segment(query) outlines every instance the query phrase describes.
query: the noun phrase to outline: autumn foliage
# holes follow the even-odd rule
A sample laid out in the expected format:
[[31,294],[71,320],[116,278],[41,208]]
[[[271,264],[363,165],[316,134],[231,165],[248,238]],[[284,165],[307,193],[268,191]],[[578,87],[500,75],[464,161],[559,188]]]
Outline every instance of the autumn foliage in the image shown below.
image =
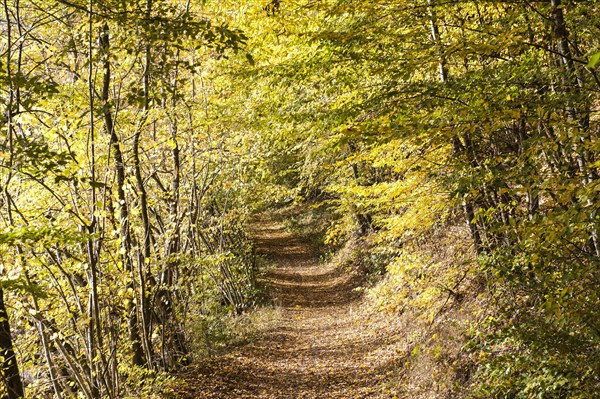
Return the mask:
[[240,314],[265,301],[257,280],[257,258],[247,225],[255,211],[282,204],[309,202],[321,212],[319,243],[331,253],[348,250],[353,263],[371,276],[385,275],[369,296],[381,312],[413,312],[432,326],[443,319],[457,322],[454,334],[460,335],[444,370],[456,373],[445,380],[453,397],[508,398],[594,398],[600,391],[600,277],[598,119],[600,39],[596,3],[563,0],[541,2],[415,1],[292,1],[60,0],[3,0],[0,24],[0,224],[0,358],[5,397],[111,398],[150,393],[168,374],[195,360],[193,331],[221,314]]

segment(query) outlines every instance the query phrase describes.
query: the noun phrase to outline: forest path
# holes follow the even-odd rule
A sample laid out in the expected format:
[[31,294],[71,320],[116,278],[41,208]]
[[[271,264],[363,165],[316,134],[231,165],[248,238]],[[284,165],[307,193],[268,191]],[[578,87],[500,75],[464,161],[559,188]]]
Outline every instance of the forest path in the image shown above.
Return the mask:
[[264,217],[256,223],[255,234],[257,252],[275,263],[276,267],[266,272],[266,284],[277,308],[277,319],[269,330],[263,332],[261,339],[236,349],[232,352],[212,359],[193,369],[187,376],[187,398],[233,399],[238,398],[286,399],[351,398],[391,398],[393,395],[383,393],[389,374],[400,357],[397,351],[397,337],[388,330],[384,320],[373,319],[361,309],[359,295],[355,289],[357,277],[319,262],[311,245],[306,241],[287,233],[281,224]]

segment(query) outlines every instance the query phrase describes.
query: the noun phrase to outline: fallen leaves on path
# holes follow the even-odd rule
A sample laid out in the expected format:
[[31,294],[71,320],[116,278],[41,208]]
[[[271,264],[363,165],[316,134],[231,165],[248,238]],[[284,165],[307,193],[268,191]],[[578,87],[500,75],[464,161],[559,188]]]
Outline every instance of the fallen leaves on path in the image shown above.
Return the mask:
[[358,276],[342,272],[329,265],[316,262],[311,246],[285,232],[281,226],[269,221],[265,221],[256,231],[257,251],[271,258],[278,266],[266,274],[267,282],[275,304],[281,308],[275,327],[264,332],[260,340],[237,349],[231,353],[214,358],[187,369],[183,376],[185,383],[177,388],[176,397],[183,399],[230,399],[234,398],[299,399],[333,398],[337,399],[394,398],[396,394],[390,390],[389,379],[404,355],[398,334],[394,334],[393,324],[382,315],[374,313],[367,314],[355,289],[359,280]]

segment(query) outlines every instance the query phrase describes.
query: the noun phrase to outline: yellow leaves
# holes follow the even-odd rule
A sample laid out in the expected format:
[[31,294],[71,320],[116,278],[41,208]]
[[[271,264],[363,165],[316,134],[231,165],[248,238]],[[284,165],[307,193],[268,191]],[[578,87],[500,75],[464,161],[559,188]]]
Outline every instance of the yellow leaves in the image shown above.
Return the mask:
[[176,141],[172,139],[168,139],[166,144],[167,144],[168,147],[172,149],[176,149],[177,147],[177,143]]

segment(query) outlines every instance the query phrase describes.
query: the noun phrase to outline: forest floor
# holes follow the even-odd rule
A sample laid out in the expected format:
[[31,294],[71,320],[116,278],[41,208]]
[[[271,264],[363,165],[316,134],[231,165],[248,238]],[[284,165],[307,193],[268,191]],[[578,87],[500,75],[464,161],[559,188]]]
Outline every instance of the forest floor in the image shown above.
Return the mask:
[[258,252],[276,266],[265,271],[264,280],[276,309],[273,313],[277,319],[261,334],[260,338],[222,355],[216,356],[190,368],[183,375],[185,388],[180,388],[178,398],[215,399],[251,398],[277,399],[300,398],[312,399],[325,398],[395,398],[393,382],[395,372],[406,358],[406,344],[389,318],[363,305],[361,290],[354,289],[361,283],[361,276],[350,272],[339,270],[333,265],[319,262],[315,250],[308,240],[289,234],[279,222],[264,218],[255,225],[255,237]]

